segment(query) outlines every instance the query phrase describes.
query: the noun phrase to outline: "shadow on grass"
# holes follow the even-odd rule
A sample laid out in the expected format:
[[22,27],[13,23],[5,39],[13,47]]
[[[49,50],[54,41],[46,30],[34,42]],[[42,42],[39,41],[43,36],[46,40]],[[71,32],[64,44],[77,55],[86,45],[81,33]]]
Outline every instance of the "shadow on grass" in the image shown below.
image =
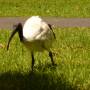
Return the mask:
[[71,87],[73,86],[66,82],[66,81],[63,77],[61,78],[54,79],[54,78],[51,74],[43,73],[42,71],[42,73],[35,71],[35,72],[23,75],[24,74],[18,73],[16,72],[12,74],[13,73],[8,72],[0,75],[0,90],[75,90],[75,88],[73,88]]

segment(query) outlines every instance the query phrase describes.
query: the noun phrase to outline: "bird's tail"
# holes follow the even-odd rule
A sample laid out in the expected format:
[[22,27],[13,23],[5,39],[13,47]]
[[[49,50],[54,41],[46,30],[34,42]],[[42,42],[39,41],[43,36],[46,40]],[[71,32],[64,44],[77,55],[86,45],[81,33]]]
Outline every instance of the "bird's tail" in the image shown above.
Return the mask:
[[52,30],[54,38],[56,39],[56,36],[54,32],[53,31],[51,24],[48,24],[48,25],[50,29],[51,30]]

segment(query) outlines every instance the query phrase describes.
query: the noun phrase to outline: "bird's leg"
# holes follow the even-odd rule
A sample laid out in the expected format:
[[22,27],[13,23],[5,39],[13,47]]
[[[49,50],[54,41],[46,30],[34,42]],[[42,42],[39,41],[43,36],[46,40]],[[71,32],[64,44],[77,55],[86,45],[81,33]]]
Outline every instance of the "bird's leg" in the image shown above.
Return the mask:
[[43,45],[42,44],[42,48],[43,48],[49,52],[49,56],[51,60],[53,66],[57,65],[54,63],[52,52],[49,50]]
[[50,50],[49,52],[49,56],[51,59],[52,64],[54,67],[55,64],[53,58],[52,52]]
[[32,66],[31,67],[33,72],[34,61],[35,63],[34,56],[33,52],[31,52],[32,62]]

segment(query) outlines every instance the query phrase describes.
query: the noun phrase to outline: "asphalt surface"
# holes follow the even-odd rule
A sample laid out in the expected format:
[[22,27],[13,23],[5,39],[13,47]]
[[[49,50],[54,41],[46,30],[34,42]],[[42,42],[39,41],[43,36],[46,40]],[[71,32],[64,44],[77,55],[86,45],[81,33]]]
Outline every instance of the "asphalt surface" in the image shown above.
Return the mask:
[[[90,18],[61,18],[57,17],[59,18],[55,17],[44,17],[43,19],[48,23],[52,25],[54,26],[52,27],[90,27]],[[20,22],[21,22],[23,25],[26,19],[27,21],[28,17],[0,17],[0,29],[9,29],[7,30],[12,29],[13,25],[14,25]]]

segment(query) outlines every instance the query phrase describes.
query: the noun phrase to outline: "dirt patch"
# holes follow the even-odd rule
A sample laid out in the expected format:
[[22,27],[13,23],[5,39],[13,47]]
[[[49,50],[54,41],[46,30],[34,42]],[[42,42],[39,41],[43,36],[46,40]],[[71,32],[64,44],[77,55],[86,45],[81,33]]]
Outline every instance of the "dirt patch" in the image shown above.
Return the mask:
[[6,46],[0,43],[0,48],[4,48]]

